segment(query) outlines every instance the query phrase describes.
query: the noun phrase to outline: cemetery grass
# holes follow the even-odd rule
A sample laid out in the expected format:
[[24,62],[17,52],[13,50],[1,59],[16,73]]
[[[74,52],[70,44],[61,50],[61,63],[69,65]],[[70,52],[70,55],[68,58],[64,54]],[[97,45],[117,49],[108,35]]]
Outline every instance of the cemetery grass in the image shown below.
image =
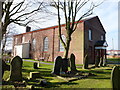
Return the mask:
[[[33,62],[30,62],[24,61],[23,66],[23,70],[22,70],[23,72],[22,73],[25,80],[27,80],[28,76],[29,78],[29,73],[32,72],[40,72],[41,77],[40,75],[40,77],[43,79],[46,79],[48,83],[47,84],[45,87],[42,87],[38,85],[38,84],[35,80],[33,81],[28,81],[29,86],[30,85],[34,85],[37,88],[109,88],[113,87],[111,85],[111,81],[110,79],[112,67],[103,67],[90,69],[86,69],[86,70],[81,68],[77,68],[77,70],[81,71],[94,73],[94,74],[98,76],[91,76],[87,78],[74,81],[70,82],[66,82],[57,78],[53,75],[51,74],[53,66],[54,65],[50,65],[42,64],[40,65],[39,69],[33,69]],[[4,75],[4,79],[6,80],[9,76],[10,72],[9,74],[9,71],[6,71]]]
[[106,60],[113,61],[120,61],[120,58],[109,58]]

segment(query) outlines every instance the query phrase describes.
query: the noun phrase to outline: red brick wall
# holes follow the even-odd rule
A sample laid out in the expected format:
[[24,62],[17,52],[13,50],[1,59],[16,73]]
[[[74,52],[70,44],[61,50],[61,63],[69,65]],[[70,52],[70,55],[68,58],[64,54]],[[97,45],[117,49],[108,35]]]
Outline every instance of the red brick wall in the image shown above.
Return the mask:
[[[79,23],[76,30],[73,34],[72,36],[72,40],[70,45],[69,58],[71,53],[74,53],[76,57],[76,64],[83,64],[84,54],[86,49],[91,47],[92,48],[91,50],[92,56],[89,55],[90,62],[94,62],[94,45],[96,41],[100,40],[101,34],[105,34],[104,30],[103,29],[103,28],[99,22],[98,18],[95,18],[88,20],[84,22]],[[35,39],[36,41],[36,46],[34,51],[33,52],[31,48],[30,55],[31,53],[31,58],[38,59],[42,58],[43,56],[45,59],[45,61],[54,61],[54,57],[55,58],[58,56],[63,56],[64,52],[60,52],[59,49],[59,44],[58,31],[59,33],[57,26],[54,30],[54,28],[52,28],[45,30],[41,30],[40,32],[40,30],[32,32],[24,33],[26,34],[17,35],[13,38],[19,38],[19,42],[18,44],[22,43],[22,36],[26,37],[25,38],[25,42],[27,43],[30,42],[32,48],[32,40]],[[48,51],[44,52],[43,49],[43,41],[46,36],[48,37],[49,43],[49,47]],[[93,33],[92,34],[93,40],[91,41],[88,40],[88,30],[91,29]],[[62,26],[62,34],[66,36],[66,33],[65,28],[66,27]]]
[[[101,23],[100,23],[98,18],[96,17],[97,18],[93,18],[89,20],[85,21],[85,25],[84,28],[85,26],[84,34],[85,36],[84,41],[85,49],[84,47],[86,53],[88,50],[89,53],[88,54],[89,58],[88,56],[89,60],[89,63],[94,63],[95,61],[94,53],[95,55],[94,49],[95,51],[94,47],[95,43],[99,40],[101,40],[101,35],[105,35],[105,33],[104,28],[103,28]],[[89,28],[91,31],[92,29],[92,39],[90,42],[88,35],[89,37],[88,32]]]

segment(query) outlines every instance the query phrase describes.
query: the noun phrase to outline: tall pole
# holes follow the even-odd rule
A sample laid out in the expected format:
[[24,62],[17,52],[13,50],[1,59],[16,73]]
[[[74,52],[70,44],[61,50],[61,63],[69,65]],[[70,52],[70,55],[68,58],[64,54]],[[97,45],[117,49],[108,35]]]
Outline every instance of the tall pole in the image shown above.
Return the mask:
[[114,42],[112,37],[112,50],[114,50]]
[[114,55],[114,41],[112,37],[112,55]]

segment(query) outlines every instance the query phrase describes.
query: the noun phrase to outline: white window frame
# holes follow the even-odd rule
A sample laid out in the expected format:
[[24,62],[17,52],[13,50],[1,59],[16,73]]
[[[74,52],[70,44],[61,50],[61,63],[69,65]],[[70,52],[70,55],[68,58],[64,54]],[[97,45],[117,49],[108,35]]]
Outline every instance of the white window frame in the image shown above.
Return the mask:
[[102,34],[101,36],[101,40],[104,40],[104,36]]
[[48,37],[45,37],[43,41],[43,51],[48,51],[49,43]]
[[23,35],[22,39],[22,43],[25,43],[25,37]]
[[92,40],[92,30],[89,29],[88,32],[88,36],[89,40]]
[[35,51],[36,43],[36,39],[33,39],[32,42],[32,46]]
[[18,42],[18,38],[15,38],[15,44],[19,43]]
[[[64,47],[60,39],[59,42],[59,50],[60,52],[64,52]],[[66,39],[65,35],[61,35],[62,38],[65,43],[66,43]]]

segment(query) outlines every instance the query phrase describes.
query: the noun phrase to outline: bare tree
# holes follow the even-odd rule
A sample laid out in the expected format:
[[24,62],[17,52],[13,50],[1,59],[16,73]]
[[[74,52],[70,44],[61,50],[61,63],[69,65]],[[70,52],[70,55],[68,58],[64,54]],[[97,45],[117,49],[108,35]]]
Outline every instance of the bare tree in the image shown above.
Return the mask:
[[6,46],[7,47],[12,47],[13,39],[13,35],[17,34],[19,32],[16,30],[16,26],[13,24],[11,25],[9,25],[6,32],[3,37],[1,46],[2,52],[2,56],[4,54]]
[[19,0],[21,1],[16,0],[12,0],[12,2],[7,2],[7,1],[2,3],[3,8],[2,11],[2,36],[6,33],[8,25],[11,25],[9,24],[13,23],[24,26],[28,25],[29,23],[36,22],[39,18],[38,16],[37,20],[34,16],[36,16],[37,13],[42,11],[43,4],[42,0],[41,2],[38,2],[38,0]]
[[[63,57],[66,58],[68,58],[69,49],[70,47],[71,37],[74,31],[75,31],[80,20],[88,16],[92,15],[93,11],[93,9],[101,4],[103,2],[100,2],[100,3],[96,5],[95,3],[91,2],[89,1],[91,0],[66,0],[62,1],[58,0],[57,2],[53,0],[54,1],[50,4],[51,6],[56,8],[57,9],[58,17],[59,32],[59,36],[61,43],[62,41],[62,45],[63,45],[65,50],[64,55]],[[64,16],[66,27],[65,25],[66,32],[66,36],[67,34],[66,38],[66,42],[64,42],[61,36],[61,19],[63,19],[61,15],[61,13],[64,13],[63,17]],[[79,12],[84,8],[86,7],[84,6],[88,7],[88,9],[80,16],[79,17],[77,21],[76,20],[78,13]],[[89,4],[89,7],[88,6]]]

